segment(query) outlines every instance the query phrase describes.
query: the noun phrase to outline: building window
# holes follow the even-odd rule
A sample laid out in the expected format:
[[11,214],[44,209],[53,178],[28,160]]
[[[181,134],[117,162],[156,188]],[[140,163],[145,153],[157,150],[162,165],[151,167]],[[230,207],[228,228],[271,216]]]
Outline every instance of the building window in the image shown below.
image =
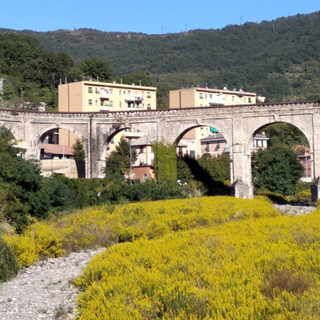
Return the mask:
[[200,93],[199,96],[200,99],[203,99],[203,93]]
[[147,98],[151,98],[151,93],[149,92],[147,92]]
[[151,105],[149,104],[147,104],[147,110],[151,110]]
[[88,102],[89,105],[92,105],[92,99],[89,99]]
[[88,93],[92,93],[93,91],[92,87],[88,87]]
[[232,100],[234,103],[235,99],[235,96],[232,96]]
[[261,140],[254,139],[253,144],[254,147],[258,148],[262,148],[263,146],[263,141]]
[[109,103],[109,107],[113,107],[113,101],[110,101]]
[[100,88],[95,88],[95,93],[100,93]]
[[250,96],[248,99],[248,103],[252,103],[252,100]]

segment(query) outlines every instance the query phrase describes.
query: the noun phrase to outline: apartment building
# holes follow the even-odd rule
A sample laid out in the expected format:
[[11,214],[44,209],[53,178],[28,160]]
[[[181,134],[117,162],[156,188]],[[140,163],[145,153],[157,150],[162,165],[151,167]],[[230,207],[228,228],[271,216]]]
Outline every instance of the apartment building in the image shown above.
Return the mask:
[[[156,87],[151,87],[132,84],[131,85],[114,82],[110,83],[89,80],[87,81],[81,81],[64,84],[60,84],[58,88],[58,110],[61,112],[99,112],[140,110],[147,110],[156,109]],[[73,133],[61,129],[59,132],[59,144],[71,146],[74,144],[76,138]],[[124,134],[115,137],[111,142],[108,152],[113,151],[115,146],[120,140],[121,136],[127,137],[129,133],[125,132]],[[137,137],[141,136],[138,132]]]
[[156,109],[156,87],[148,87],[134,84],[130,85],[113,82],[111,83],[95,81],[81,81],[65,84],[60,84],[58,88],[58,110],[61,112],[92,112],[115,111],[123,111],[140,109],[145,110]]
[[175,90],[171,90],[169,93],[169,104],[170,108],[189,108],[196,107],[219,106],[230,105],[249,104],[253,104],[264,101],[264,97],[258,97],[256,93],[250,92],[246,92],[241,89],[239,90],[234,89],[229,91],[227,88],[221,89],[204,88],[196,87],[191,88],[186,88]]

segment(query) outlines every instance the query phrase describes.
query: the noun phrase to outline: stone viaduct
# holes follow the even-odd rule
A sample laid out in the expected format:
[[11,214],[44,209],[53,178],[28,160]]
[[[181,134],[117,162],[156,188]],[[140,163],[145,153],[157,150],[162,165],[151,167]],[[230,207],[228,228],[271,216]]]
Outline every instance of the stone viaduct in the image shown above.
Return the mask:
[[[309,142],[311,158],[312,176],[313,181],[318,182],[320,175],[320,101],[316,102],[304,102],[282,103],[214,107],[188,108],[160,110],[113,112],[103,113],[58,113],[0,110],[0,125],[9,128],[14,135],[17,141],[24,142],[27,147],[26,155],[28,159],[40,159],[40,146],[45,137],[53,130],[63,128],[71,131],[83,142],[86,152],[86,177],[91,178],[100,176],[104,168],[106,148],[113,136],[123,130],[134,127],[140,130],[153,142],[163,142],[168,144],[177,143],[182,136],[190,129],[203,126],[211,126],[216,128],[221,132],[228,142],[230,147],[230,157],[231,175],[230,180],[234,187],[235,197],[248,198],[253,198],[253,189],[251,173],[251,153],[253,137],[257,131],[266,125],[281,122],[289,123],[301,130]],[[318,195],[318,188],[315,193]]]

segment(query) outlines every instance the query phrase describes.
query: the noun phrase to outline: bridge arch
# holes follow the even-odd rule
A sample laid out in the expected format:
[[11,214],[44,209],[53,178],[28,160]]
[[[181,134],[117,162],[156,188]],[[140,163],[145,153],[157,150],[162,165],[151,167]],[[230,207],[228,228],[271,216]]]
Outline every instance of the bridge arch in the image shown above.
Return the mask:
[[[150,143],[154,142],[150,139],[148,132],[143,132],[136,124],[130,124],[126,123],[128,124],[116,125],[109,129],[108,133],[104,135],[100,142],[99,153],[99,176],[104,176],[105,166],[106,162],[106,158],[110,156],[111,152],[116,150],[116,148],[120,141],[123,136],[127,140],[131,146],[135,142],[140,138],[147,137],[147,139]],[[143,164],[147,165],[146,163]]]
[[75,127],[62,124],[63,125],[53,125],[42,128],[39,131],[33,142],[35,155],[36,159],[40,160],[40,151],[41,145],[46,137],[51,133],[56,132],[63,129],[67,131],[72,132],[76,137],[80,139],[84,146],[85,151],[87,156],[88,152],[88,141],[81,131],[80,131]]
[[[84,177],[86,168],[88,163],[88,141],[85,139],[80,131],[67,125],[52,125],[41,129],[35,137],[33,144],[33,157],[40,161],[39,163],[43,176],[49,176],[54,173],[59,174],[63,174],[70,178]],[[77,138],[82,142],[86,157],[84,163],[78,163],[74,160],[73,153],[73,145],[75,142]]]
[[[302,134],[304,138],[292,146],[297,153],[297,158],[300,162],[304,168],[304,172],[302,177],[302,181],[308,182],[312,182],[315,177],[315,171],[313,153],[309,151],[313,141],[312,135],[310,138],[310,132],[313,130],[305,130],[305,127],[299,125],[295,125],[293,121],[270,121],[272,122],[267,122],[251,131],[246,144],[248,152],[247,153],[250,159],[250,165],[252,159],[252,154],[260,148],[266,148],[262,144],[258,145],[252,143],[255,135],[260,132],[260,142],[264,139],[268,139],[276,136],[278,136],[274,134],[268,135],[268,133],[265,135],[261,133],[265,130],[267,131],[268,127],[276,124],[283,125],[288,125],[284,129],[294,130],[291,132],[296,133],[298,131]],[[283,138],[284,134],[280,134],[280,138],[279,142],[283,143],[287,142]],[[250,175],[252,175],[251,168],[251,164],[250,167]],[[269,148],[269,142],[268,145]]]
[[263,128],[273,124],[289,124],[295,127],[303,133],[307,140],[309,144],[310,148],[313,147],[313,137],[314,135],[312,121],[308,126],[306,125],[301,124],[301,121],[286,121],[282,120],[284,121],[267,121],[263,123],[259,123],[259,124],[252,127],[249,133],[247,143],[248,148],[253,145],[252,144],[254,134]]

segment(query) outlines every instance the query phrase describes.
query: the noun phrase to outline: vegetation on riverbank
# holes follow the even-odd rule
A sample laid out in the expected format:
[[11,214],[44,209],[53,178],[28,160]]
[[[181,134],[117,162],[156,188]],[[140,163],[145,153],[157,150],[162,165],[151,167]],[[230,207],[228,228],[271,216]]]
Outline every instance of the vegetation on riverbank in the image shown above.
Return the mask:
[[202,226],[210,226],[237,219],[244,219],[245,217],[278,216],[279,212],[275,210],[271,204],[263,200],[247,200],[228,197],[202,197],[204,198],[176,199],[163,201],[143,202],[120,205],[105,205],[92,207],[66,214],[57,215],[48,220],[33,224],[21,235],[5,235],[4,238],[14,251],[20,267],[29,265],[42,257],[57,257],[69,252],[100,246],[107,246],[118,243],[132,241],[143,238],[148,239],[159,238],[172,231],[188,230]]
[[80,319],[237,319],[269,319],[310,319],[320,312],[316,297],[320,294],[320,217],[318,209],[311,214],[297,217],[283,216],[263,196],[253,200],[238,199],[230,197],[203,197],[199,198],[134,203],[122,205],[97,206],[66,214],[57,215],[47,221],[31,225],[23,235],[4,236],[5,240],[13,250],[20,267],[28,265],[46,256],[60,256],[72,251],[103,246],[108,248],[94,259],[75,282],[82,292],[79,297]]

